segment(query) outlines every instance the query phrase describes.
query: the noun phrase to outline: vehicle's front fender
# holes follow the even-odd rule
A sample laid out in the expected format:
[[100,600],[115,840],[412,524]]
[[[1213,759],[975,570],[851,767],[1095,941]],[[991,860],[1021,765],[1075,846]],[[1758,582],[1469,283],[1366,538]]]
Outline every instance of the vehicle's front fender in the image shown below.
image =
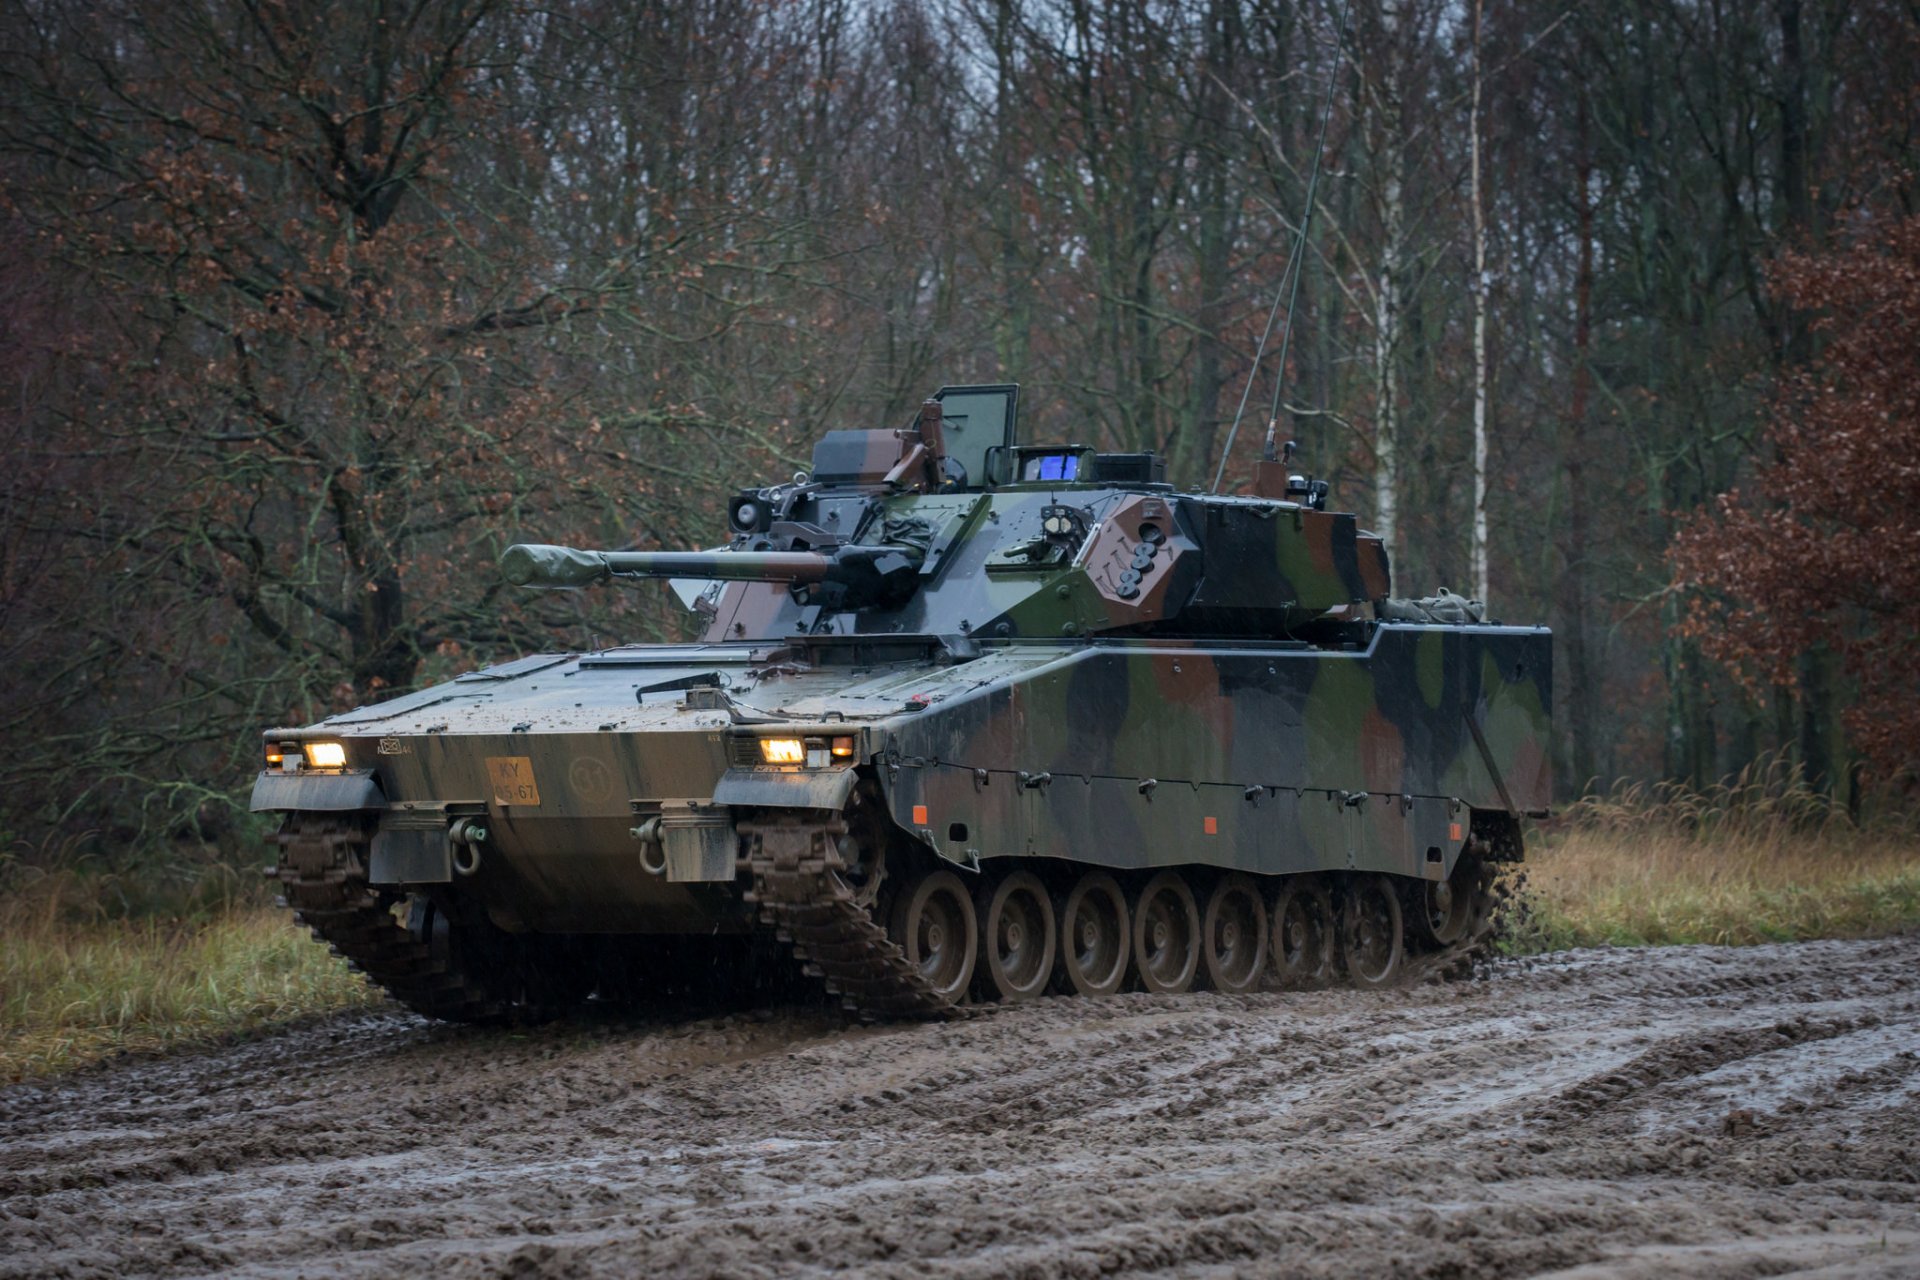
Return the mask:
[[724,774],[714,790],[713,802],[730,806],[840,810],[844,808],[857,783],[856,771],[850,767],[824,770],[786,773],[732,768]]
[[386,799],[370,769],[337,773],[290,773],[268,770],[261,773],[256,780],[250,802],[251,812],[280,811],[306,811],[335,812],[385,809]]

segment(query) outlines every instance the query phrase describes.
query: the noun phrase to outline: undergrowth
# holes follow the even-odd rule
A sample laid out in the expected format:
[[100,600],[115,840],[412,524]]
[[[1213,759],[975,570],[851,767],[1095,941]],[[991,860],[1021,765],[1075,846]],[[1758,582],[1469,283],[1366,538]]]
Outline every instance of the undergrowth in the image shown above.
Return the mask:
[[295,1017],[368,1003],[376,997],[362,980],[272,904],[259,879],[219,858],[181,853],[158,872],[152,865],[138,870],[111,870],[68,847],[28,859],[16,855],[6,861],[0,892],[0,1084],[82,1065],[122,1051],[152,1051],[244,1033]]
[[1896,807],[1859,822],[1812,787],[1791,766],[1756,766],[1710,787],[1632,784],[1581,800],[1532,836],[1506,947],[1520,953],[1593,945],[1736,944],[1885,934],[1920,925],[1920,836],[1911,811]]

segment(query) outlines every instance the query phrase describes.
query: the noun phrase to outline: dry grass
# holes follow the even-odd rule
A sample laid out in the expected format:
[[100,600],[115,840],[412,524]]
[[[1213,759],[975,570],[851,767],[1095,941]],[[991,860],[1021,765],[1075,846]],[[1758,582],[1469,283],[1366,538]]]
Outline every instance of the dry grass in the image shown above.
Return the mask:
[[75,909],[74,895],[93,887],[65,872],[0,897],[0,1083],[81,1066],[122,1051],[152,1051],[249,1031],[297,1016],[367,1003],[375,998],[367,986],[279,909],[237,901],[197,919],[119,918]]
[[1858,825],[1785,768],[1755,768],[1703,791],[1674,786],[1626,787],[1578,803],[1531,845],[1510,946],[1517,951],[1537,951],[1584,945],[1739,944],[1812,938],[1872,936],[1920,926],[1920,839],[1910,813],[1889,813]]

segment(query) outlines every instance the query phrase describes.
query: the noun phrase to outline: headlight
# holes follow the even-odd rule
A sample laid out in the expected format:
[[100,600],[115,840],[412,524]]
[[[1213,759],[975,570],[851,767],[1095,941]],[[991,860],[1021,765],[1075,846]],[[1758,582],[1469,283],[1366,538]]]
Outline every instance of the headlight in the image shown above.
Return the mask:
[[805,746],[800,738],[761,738],[760,749],[763,759],[770,764],[803,764],[806,758]]
[[345,766],[346,758],[343,744],[336,742],[312,742],[305,744],[304,751],[310,766],[316,768],[341,768]]
[[853,736],[834,737],[769,737],[757,739],[761,762],[774,766],[803,766],[809,769],[822,769],[846,766],[854,761],[857,738]]

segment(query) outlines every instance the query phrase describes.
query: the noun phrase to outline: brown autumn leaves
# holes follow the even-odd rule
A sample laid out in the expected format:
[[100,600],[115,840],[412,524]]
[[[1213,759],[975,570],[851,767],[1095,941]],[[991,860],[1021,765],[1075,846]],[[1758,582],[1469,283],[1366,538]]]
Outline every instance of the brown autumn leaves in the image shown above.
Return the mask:
[[1838,656],[1859,695],[1842,715],[1852,739],[1883,780],[1920,773],[1920,217],[1874,227],[1851,248],[1816,256],[1790,254],[1775,267],[1775,283],[1793,304],[1811,314],[1822,346],[1812,363],[1782,378],[1768,435],[1774,453],[1749,487],[1728,492],[1678,534],[1671,554],[1677,585],[1692,589],[1683,625],[1705,652],[1732,665],[1749,684],[1791,682],[1795,658],[1820,647]]

